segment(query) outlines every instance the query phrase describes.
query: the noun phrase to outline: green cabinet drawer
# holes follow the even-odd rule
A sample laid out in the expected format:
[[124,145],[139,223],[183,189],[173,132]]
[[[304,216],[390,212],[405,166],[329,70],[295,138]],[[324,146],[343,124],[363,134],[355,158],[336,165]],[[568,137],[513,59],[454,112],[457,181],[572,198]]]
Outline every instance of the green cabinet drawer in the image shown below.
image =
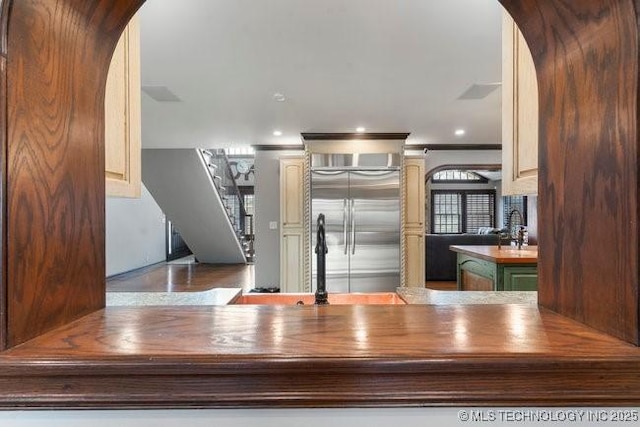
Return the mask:
[[537,291],[537,266],[504,266],[503,271],[503,290],[508,291]]

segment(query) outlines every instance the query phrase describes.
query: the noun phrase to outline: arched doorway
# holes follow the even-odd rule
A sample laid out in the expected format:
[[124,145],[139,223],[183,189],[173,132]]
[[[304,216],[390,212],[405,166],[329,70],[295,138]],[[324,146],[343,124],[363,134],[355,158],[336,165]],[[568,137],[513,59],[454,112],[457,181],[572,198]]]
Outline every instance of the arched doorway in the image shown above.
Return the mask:
[[[2,119],[3,129],[4,171],[3,269],[1,342],[10,347],[104,306],[104,230],[102,104],[108,62],[120,32],[142,0],[52,0],[46,3],[27,0],[3,3],[2,64]],[[546,222],[540,236],[540,302],[544,306],[630,342],[638,343],[638,264],[637,29],[635,5],[631,0],[585,1],[570,7],[554,0],[502,1],[527,37],[537,67],[540,92],[540,184],[541,222]],[[612,254],[611,259],[602,259],[602,253]],[[603,293],[603,283],[611,283]]]

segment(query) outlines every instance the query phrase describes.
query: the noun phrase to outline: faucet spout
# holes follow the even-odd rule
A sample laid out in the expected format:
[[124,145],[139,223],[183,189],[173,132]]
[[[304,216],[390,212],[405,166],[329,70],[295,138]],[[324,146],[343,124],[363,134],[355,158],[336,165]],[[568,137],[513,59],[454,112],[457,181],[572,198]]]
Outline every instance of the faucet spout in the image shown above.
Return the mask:
[[[509,228],[512,234],[512,239],[515,240],[518,249],[522,249],[526,228],[524,224],[524,219],[522,213],[517,209],[513,209],[509,216]],[[518,224],[519,224],[517,232],[513,235],[514,231],[513,230],[513,219],[514,215],[518,217]]]
[[324,214],[319,214],[317,221],[317,234],[315,251],[317,258],[317,285],[315,295],[315,305],[324,305],[328,304],[328,294],[326,290],[326,255],[328,252],[325,233],[325,218]]

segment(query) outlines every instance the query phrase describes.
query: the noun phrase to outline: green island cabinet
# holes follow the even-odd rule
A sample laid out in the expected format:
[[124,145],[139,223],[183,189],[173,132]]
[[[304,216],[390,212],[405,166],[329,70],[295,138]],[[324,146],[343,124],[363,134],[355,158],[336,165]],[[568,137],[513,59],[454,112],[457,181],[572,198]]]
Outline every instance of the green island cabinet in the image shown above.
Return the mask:
[[449,247],[452,251],[457,252],[457,282],[458,290],[479,291],[537,291],[537,246],[523,247],[520,251],[516,248],[507,246],[500,249],[496,246],[456,246]]

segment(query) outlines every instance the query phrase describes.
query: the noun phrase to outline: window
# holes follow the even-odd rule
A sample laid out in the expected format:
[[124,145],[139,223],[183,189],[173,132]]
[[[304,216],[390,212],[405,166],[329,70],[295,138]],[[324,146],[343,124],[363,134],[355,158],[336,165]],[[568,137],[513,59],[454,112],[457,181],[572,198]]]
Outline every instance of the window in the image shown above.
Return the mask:
[[467,171],[453,170],[446,170],[435,173],[430,180],[434,183],[475,183],[473,184],[487,183],[489,180],[476,173]]
[[477,233],[480,227],[495,227],[495,202],[496,194],[494,190],[432,190],[432,234]]
[[510,213],[516,208],[523,216],[524,224],[527,224],[527,196],[503,196],[503,211],[502,213],[503,223],[506,228],[508,225]]

